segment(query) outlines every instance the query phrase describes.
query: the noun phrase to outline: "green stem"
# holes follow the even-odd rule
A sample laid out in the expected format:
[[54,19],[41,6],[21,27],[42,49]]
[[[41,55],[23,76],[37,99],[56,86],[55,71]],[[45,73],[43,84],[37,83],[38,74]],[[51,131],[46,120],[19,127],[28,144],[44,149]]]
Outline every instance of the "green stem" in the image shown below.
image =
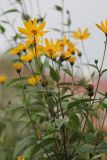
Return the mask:
[[[65,156],[65,160],[68,160],[67,155],[66,146],[66,142],[65,129],[63,124],[62,128],[63,140],[64,152]],[[59,83],[57,81],[58,92],[58,96],[60,108],[63,119],[64,118],[64,114],[63,110],[60,99],[60,90]]]
[[80,65],[82,77],[85,79],[83,67],[82,62],[82,57],[80,57],[80,63],[81,67]]
[[89,59],[86,52],[85,48],[84,43],[85,42],[81,41],[82,48],[84,53],[84,55],[88,64],[88,66],[87,66],[90,77],[93,82],[91,75],[91,72],[89,66]]
[[74,72],[73,74],[74,70],[73,72],[73,66],[71,66],[72,72],[72,92],[74,88]]
[[22,2],[22,0],[20,0],[20,5],[22,9],[22,14],[25,14],[24,9]]
[[28,14],[27,7],[25,1],[23,0],[23,5],[25,9],[26,14]]
[[40,6],[39,1],[40,0],[36,0],[37,2],[37,7],[39,16],[42,17],[41,14]]
[[[25,92],[22,84],[23,95],[25,103],[25,107],[27,108],[25,108],[27,113],[28,113],[29,118],[32,125],[32,127],[35,133],[35,136],[39,141],[40,139],[39,135],[38,137],[38,132],[36,128],[35,129],[35,125],[32,119],[30,112],[28,108],[26,97]],[[47,151],[46,150],[42,144],[41,146],[46,154],[48,158],[48,160],[51,160],[49,156]],[[21,85],[22,83],[21,74],[19,72],[20,81],[21,79]]]
[[[106,52],[107,44],[107,38],[106,36],[106,40],[105,44],[103,57],[100,68],[99,73],[99,78],[98,79],[96,88],[93,100],[89,109],[88,113],[86,117],[86,121],[85,119],[84,125],[82,131],[82,132],[83,133],[86,126],[87,122],[89,116],[94,103],[94,102],[96,98],[97,93],[100,81],[102,69],[103,65]],[[82,134],[81,135],[75,148],[72,154],[72,158],[79,145],[82,137]],[[95,151],[94,149],[93,156],[94,156]]]
[[64,23],[64,0],[62,0],[62,6],[61,19],[61,37],[63,37],[64,31],[64,25],[63,27]]
[[[99,143],[99,137],[97,135],[97,139],[96,142],[92,156],[94,156],[95,153],[98,145]],[[100,132],[101,134],[104,124],[107,114],[107,108],[103,119],[103,121],[101,127]],[[100,135],[99,134],[99,136],[100,136]]]

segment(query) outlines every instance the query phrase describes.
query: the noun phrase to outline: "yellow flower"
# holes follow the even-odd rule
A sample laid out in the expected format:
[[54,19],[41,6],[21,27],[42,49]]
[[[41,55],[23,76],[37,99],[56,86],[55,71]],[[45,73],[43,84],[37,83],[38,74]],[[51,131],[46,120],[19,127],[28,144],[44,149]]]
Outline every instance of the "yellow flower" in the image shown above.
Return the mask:
[[26,50],[27,49],[27,45],[25,44],[18,44],[16,47],[10,50],[10,54],[15,55],[20,55],[22,51]]
[[20,59],[21,59],[21,61],[29,62],[29,63],[33,60],[34,56],[33,52],[29,50],[29,53],[24,55],[22,55]]
[[101,24],[96,24],[96,25],[107,37],[107,19],[105,22],[101,21]]
[[52,55],[52,59],[55,60],[56,60],[56,59],[59,55],[60,54],[56,53]]
[[76,51],[77,52],[76,44],[73,43],[69,41],[67,43],[67,51],[63,52],[62,53],[61,55],[62,59],[68,59],[73,53],[74,55]]
[[46,52],[47,56],[49,56],[51,58],[57,58],[58,54],[59,53],[61,49],[60,50],[59,42],[58,41],[54,43],[52,39],[49,41],[47,40],[49,39],[45,39],[45,47],[41,47],[41,49],[45,54]]
[[[34,46],[34,42],[35,44],[34,39],[33,37],[29,37],[27,41],[26,40],[26,45],[27,47]],[[38,42],[40,42],[39,38],[37,36],[36,40],[36,44],[38,44]]]
[[16,47],[10,50],[10,54],[15,55],[20,55],[20,50]]
[[72,54],[68,51],[64,52],[62,52],[61,56],[63,60],[64,60],[68,59],[71,55]]
[[27,82],[28,84],[33,86],[37,85],[40,81],[40,76],[36,75],[38,76],[32,76],[28,78]]
[[68,44],[68,51],[72,54],[76,54],[74,53],[78,51],[78,49],[76,48],[76,44],[73,43],[69,41]]
[[71,56],[68,60],[69,61],[71,65],[73,65],[77,58],[75,56]]
[[25,157],[24,156],[20,156],[16,159],[19,160],[25,160]]
[[65,35],[64,38],[59,40],[58,41],[59,45],[61,48],[62,51],[66,45],[67,45],[68,41],[67,37]]
[[78,30],[73,32],[73,35],[72,35],[75,39],[82,40],[87,40],[85,39],[89,38],[90,34],[88,31],[88,28],[87,28],[82,31],[79,27]]
[[1,75],[0,78],[0,84],[4,84],[6,82],[7,78],[5,75]]
[[20,62],[13,64],[14,70],[15,68],[17,72],[20,73],[23,66],[24,65]]
[[18,30],[19,28],[19,32],[27,36],[28,37],[35,37],[35,38],[39,37],[44,36],[45,33],[47,33],[47,31],[43,31],[44,28],[46,24],[46,22],[43,22],[40,24],[37,23],[37,19],[35,19],[32,21],[33,20],[24,21],[24,28],[19,27]]

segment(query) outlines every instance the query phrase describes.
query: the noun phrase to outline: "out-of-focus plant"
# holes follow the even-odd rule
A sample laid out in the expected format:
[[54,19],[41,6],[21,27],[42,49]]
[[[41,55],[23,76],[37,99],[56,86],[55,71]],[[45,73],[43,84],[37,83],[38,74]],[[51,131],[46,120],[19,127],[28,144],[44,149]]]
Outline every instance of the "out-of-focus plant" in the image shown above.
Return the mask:
[[[46,38],[43,41],[43,37],[48,31],[44,29],[46,23],[43,21],[42,23],[38,23],[36,18],[33,20],[24,21],[24,27],[18,27],[20,33],[25,36],[24,43],[19,44],[9,52],[16,58],[13,62],[14,62],[13,66],[17,73],[18,77],[17,79],[13,79],[8,85],[14,85],[20,92],[20,96],[22,100],[21,108],[23,108],[23,118],[28,120],[25,123],[29,129],[32,128],[31,132],[23,140],[19,141],[15,148],[13,159],[17,158],[20,159],[53,159],[62,159],[66,160],[71,159],[95,159],[102,156],[105,152],[106,141],[104,138],[106,133],[102,130],[104,124],[106,113],[100,127],[96,128],[93,123],[93,118],[98,118],[98,115],[95,109],[105,104],[106,94],[100,93],[100,98],[97,97],[99,83],[102,75],[107,71],[102,69],[106,50],[107,40],[106,39],[104,52],[102,62],[100,67],[98,67],[98,62],[95,60],[95,64],[88,64],[95,68],[98,72],[98,78],[97,85],[95,90],[93,84],[89,84],[90,80],[88,81],[84,80],[84,83],[81,84],[80,79],[76,73],[81,72],[75,70],[76,62],[80,57],[81,53],[74,43],[65,35],[60,39],[59,39],[54,42],[51,38],[50,40]],[[79,31],[73,31],[73,37],[78,39],[83,40],[89,37],[89,34],[87,28],[83,33],[79,28]],[[66,83],[62,76],[63,72],[71,79],[69,83]],[[27,68],[28,72],[27,76],[23,76],[23,70]],[[83,87],[81,93],[78,92],[79,87]],[[67,65],[67,69],[64,68],[65,64]]]
[[[0,33],[3,38],[4,38],[5,45],[5,47],[7,43],[7,47],[5,51],[6,52],[13,47],[20,41],[20,43],[23,39],[23,37],[17,30],[17,24],[19,19],[27,20],[31,18],[37,14],[38,14],[37,18],[39,22],[42,22],[44,20],[45,16],[46,15],[42,16],[41,14],[39,0],[33,2],[33,0],[29,1],[19,0],[8,0],[9,5],[8,9],[7,9],[4,10],[1,5],[0,9]],[[33,5],[35,5],[36,9],[35,9],[34,11]],[[35,10],[38,12],[35,13]]]
[[[106,155],[107,151],[106,131],[103,130],[104,125],[107,114],[107,101],[106,103],[107,93],[99,92],[99,85],[102,75],[106,73],[107,69],[103,69],[103,65],[105,57],[107,44],[107,21],[101,23],[96,25],[104,34],[106,39],[102,61],[100,67],[96,59],[94,64],[90,64],[87,57],[83,41],[89,38],[90,34],[87,28],[82,31],[81,29],[71,32],[71,23],[70,12],[66,10],[67,17],[67,21],[65,24],[64,15],[64,0],[62,0],[62,6],[55,5],[55,9],[61,14],[61,29],[53,29],[62,35],[55,41],[52,39],[44,38],[44,35],[49,32],[45,29],[46,23],[44,20],[32,19],[29,15],[23,16],[25,12],[23,1],[20,0],[16,3],[21,6],[22,10],[21,14],[24,19],[24,27],[19,27],[18,38],[14,39],[15,43],[9,52],[13,57],[12,64],[13,62],[13,68],[15,72],[15,77],[7,83],[7,79],[5,75],[0,75],[1,99],[5,97],[4,95],[7,89],[11,87],[15,91],[11,95],[13,101],[7,104],[3,103],[0,105],[3,107],[2,118],[0,126],[0,154],[3,160],[35,160],[87,160],[102,159],[102,157]],[[81,58],[82,54],[75,43],[74,39],[80,40],[87,60],[90,78],[86,80],[81,66]],[[90,72],[90,66],[94,68],[96,72],[95,78]],[[1,15],[17,11],[14,9],[1,14]],[[100,117],[99,110],[104,111],[104,115]],[[93,85],[94,77],[96,81],[97,79],[96,86]],[[4,34],[6,30],[1,27],[2,33]],[[97,126],[94,121],[99,122]],[[5,90],[5,85],[7,86]],[[100,121],[101,117],[102,121]]]
[[[11,109],[11,106],[15,106],[16,101],[17,101],[20,109],[21,109],[20,96],[18,89],[14,89],[9,87],[6,90],[5,86],[8,80],[9,81],[14,76],[18,77],[17,76],[12,67],[11,63],[11,59],[10,55],[3,55],[3,53],[6,54],[8,53],[10,49],[17,45],[18,42],[22,42],[23,38],[17,29],[17,25],[18,19],[21,19],[26,20],[36,14],[34,9],[32,9],[32,0],[26,3],[26,1],[20,0],[9,0],[8,3],[10,4],[8,8],[3,9],[1,5],[0,8],[0,31],[1,43],[3,47],[4,47],[0,57],[0,158],[3,160],[8,160],[12,159],[13,153],[14,148],[16,143],[24,136],[25,136],[29,129],[25,129],[23,132],[23,130],[25,127],[24,123],[25,119],[22,119],[19,124],[17,123],[22,113],[19,112],[18,114],[14,116],[14,112],[15,114],[17,110],[17,107]],[[39,1],[35,2],[35,6],[37,6],[38,12],[38,21],[42,21],[44,19],[41,15],[39,7]],[[4,81],[5,78],[6,82],[6,83],[2,84],[1,82]],[[27,7],[27,6],[29,2],[29,7]],[[25,73],[25,75],[27,71],[26,69]],[[5,77],[7,77],[7,80],[6,79]]]

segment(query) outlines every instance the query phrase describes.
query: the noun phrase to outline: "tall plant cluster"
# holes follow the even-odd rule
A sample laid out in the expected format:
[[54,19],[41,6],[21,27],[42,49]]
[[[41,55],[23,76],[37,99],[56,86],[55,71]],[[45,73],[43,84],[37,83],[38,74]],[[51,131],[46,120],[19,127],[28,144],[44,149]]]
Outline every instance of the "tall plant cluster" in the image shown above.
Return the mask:
[[[21,6],[22,12],[20,13],[28,16],[23,18],[23,26],[18,28],[18,32],[16,35],[16,40],[13,36],[14,46],[10,47],[8,51],[12,58],[12,64],[15,74],[14,78],[9,81],[7,76],[3,74],[0,75],[1,98],[5,99],[4,92],[10,88],[12,88],[14,92],[11,93],[11,97],[15,100],[14,104],[9,103],[5,106],[1,103],[3,115],[0,127],[0,154],[3,160],[78,160],[101,160],[106,156],[107,150],[107,142],[106,137],[107,133],[104,129],[107,113],[107,103],[106,101],[107,95],[104,91],[100,92],[99,89],[99,85],[101,81],[102,75],[106,73],[107,69],[103,69],[106,52],[107,42],[107,20],[100,23],[102,24],[96,24],[96,28],[100,30],[105,37],[104,48],[102,55],[101,65],[99,65],[99,61],[95,59],[94,64],[90,64],[87,55],[84,43],[91,36],[87,28],[83,29],[79,28],[71,32],[71,22],[70,11],[66,10],[67,18],[67,22],[64,24],[64,0],[62,0],[62,6],[55,5],[55,9],[61,14],[61,30],[55,29],[53,30],[60,32],[60,36],[55,41],[51,38],[46,38],[46,35],[52,30],[46,30],[47,27],[45,19],[41,17],[37,18],[33,18],[26,14],[25,13],[26,6],[24,2],[20,0],[16,2]],[[89,78],[87,78],[83,70],[82,56],[85,56],[86,60],[85,66],[87,67]],[[83,52],[79,49],[76,43],[76,40],[80,41],[82,46]],[[6,15],[17,11],[12,9],[5,12],[2,14]],[[5,135],[6,131],[10,133],[7,137],[8,146],[5,142]],[[5,31],[3,26],[1,26],[1,32],[5,37]],[[90,67],[94,68],[95,74],[91,73]],[[11,131],[8,126],[12,124]],[[10,141],[10,134],[11,136],[12,141]],[[12,25],[9,21],[8,25]],[[103,111],[103,115],[99,114]],[[67,31],[64,30],[66,26]],[[10,4],[14,6],[14,3]],[[3,24],[6,21],[2,21]],[[11,118],[11,124],[9,122]],[[39,3],[37,3],[39,8]],[[6,121],[4,122],[6,116]],[[40,14],[40,7],[39,9]]]

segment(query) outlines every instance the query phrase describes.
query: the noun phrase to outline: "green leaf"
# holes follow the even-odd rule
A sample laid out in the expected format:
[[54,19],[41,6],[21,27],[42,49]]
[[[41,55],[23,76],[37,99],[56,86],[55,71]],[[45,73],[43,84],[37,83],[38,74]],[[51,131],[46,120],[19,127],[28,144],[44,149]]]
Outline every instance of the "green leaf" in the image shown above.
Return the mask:
[[31,159],[31,158],[35,152],[34,153],[35,145],[31,145],[33,146],[29,146],[25,151],[23,154],[26,159]]
[[72,77],[72,75],[71,71],[67,69],[63,69],[65,73],[66,73],[70,76]]
[[0,20],[0,22],[7,24],[9,24],[9,22],[5,20]]
[[60,98],[61,100],[69,97],[71,97],[75,94],[69,94],[64,96],[63,96]]
[[15,1],[21,4],[21,0],[17,0]]
[[7,85],[7,87],[15,83],[16,82],[18,82],[26,79],[26,77],[22,77],[20,78],[16,78],[11,80]]
[[44,17],[40,17],[42,18],[38,18],[37,21],[38,23],[42,23],[44,21]]
[[62,7],[58,5],[55,5],[54,7],[56,10],[61,12],[62,11]]
[[93,160],[97,159],[98,160],[98,158],[100,158],[107,154],[107,152],[105,153],[103,153],[95,156],[91,159],[89,160]]
[[6,126],[4,122],[0,122],[0,136],[1,134],[6,127]]
[[97,147],[96,152],[104,153],[107,152],[107,142],[104,142],[100,143]]
[[70,26],[71,25],[71,21],[70,16],[67,21],[67,25]]
[[43,73],[44,68],[44,64],[42,62],[40,65],[40,73]]
[[28,21],[30,18],[31,17],[27,14],[22,14],[22,19],[26,21]]
[[91,76],[93,79],[95,75],[95,71],[93,71],[91,75]]
[[1,35],[3,33],[5,33],[5,29],[1,24],[0,27],[0,31]]
[[30,137],[27,137],[20,141],[16,144],[13,156],[13,160],[19,153],[20,155],[21,151],[27,147],[28,147],[32,144],[34,143],[34,138],[36,137],[32,136],[28,136]]
[[84,153],[89,153],[93,152],[94,148],[94,146],[90,144],[85,144],[81,146],[80,146],[79,150]]
[[59,74],[57,70],[54,70],[50,65],[50,74],[53,80],[55,80],[57,83],[60,79],[60,78]]
[[100,103],[100,108],[103,109],[107,109],[107,104],[103,102]]
[[2,150],[0,150],[0,159],[2,160],[6,160],[6,152],[5,152]]
[[13,37],[14,40],[17,41],[17,39],[21,39],[22,37],[20,34],[16,33]]
[[88,118],[87,123],[87,131],[93,133],[94,133],[94,127],[92,121],[91,122]]
[[60,33],[62,31],[59,29],[55,28],[51,28],[51,30],[55,31]]
[[[90,66],[98,70],[97,66],[93,64],[87,64]],[[86,63],[85,65],[87,65]]]
[[0,16],[10,13],[16,12],[20,12],[16,9],[12,9],[8,10],[2,13]]
[[107,69],[103,69],[101,73],[101,75],[106,72],[107,72]]
[[70,129],[72,125],[72,131],[73,133],[77,133],[80,126],[80,124],[78,116],[74,113],[70,116]]
[[93,101],[93,99],[81,99],[77,100],[68,104],[68,109],[70,109],[75,106],[77,106],[83,103]]
[[68,118],[64,118],[62,119],[56,119],[55,122],[56,126],[60,129],[63,125],[64,124],[68,122]]
[[18,58],[17,59],[13,59],[12,62],[16,63],[14,62],[20,62],[20,59]]
[[14,106],[16,107],[11,107],[7,109],[6,108],[6,112],[15,112],[19,110],[24,110],[24,106]]

